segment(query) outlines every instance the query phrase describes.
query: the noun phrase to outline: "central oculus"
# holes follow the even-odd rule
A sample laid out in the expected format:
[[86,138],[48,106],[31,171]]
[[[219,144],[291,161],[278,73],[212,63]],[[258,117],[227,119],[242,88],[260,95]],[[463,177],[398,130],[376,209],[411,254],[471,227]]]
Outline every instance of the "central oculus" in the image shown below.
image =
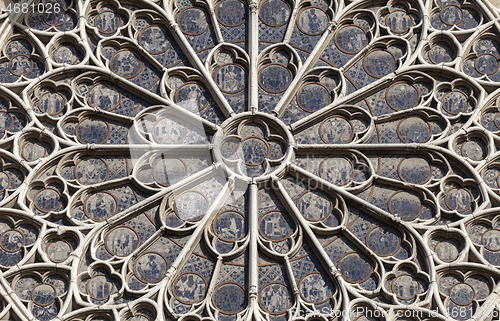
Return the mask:
[[214,138],[214,155],[216,159],[221,158],[227,169],[235,174],[250,177],[258,177],[269,174],[281,168],[288,155],[292,153],[288,151],[292,137],[285,125],[271,116],[259,113],[248,115],[244,114],[230,119],[225,122],[217,133]]

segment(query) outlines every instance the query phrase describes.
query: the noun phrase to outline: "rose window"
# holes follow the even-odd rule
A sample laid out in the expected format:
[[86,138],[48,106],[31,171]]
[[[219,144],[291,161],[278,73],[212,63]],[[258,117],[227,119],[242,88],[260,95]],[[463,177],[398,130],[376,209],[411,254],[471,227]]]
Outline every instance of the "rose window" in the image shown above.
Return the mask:
[[165,0],[109,1],[89,0],[50,0],[8,4],[1,9],[0,88],[0,320],[121,321],[221,321],[466,320],[498,320],[500,279],[500,35],[497,9],[487,1],[427,0],[423,1],[261,0]]

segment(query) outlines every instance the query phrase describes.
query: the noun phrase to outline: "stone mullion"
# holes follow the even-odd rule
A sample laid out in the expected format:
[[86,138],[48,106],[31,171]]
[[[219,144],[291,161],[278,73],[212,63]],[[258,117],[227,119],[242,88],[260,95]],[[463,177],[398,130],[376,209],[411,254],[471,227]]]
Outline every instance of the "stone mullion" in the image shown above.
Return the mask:
[[250,185],[248,190],[249,194],[249,203],[248,228],[250,241],[249,244],[249,267],[248,272],[249,294],[249,306],[250,310],[247,316],[247,320],[258,319],[259,314],[258,295],[258,213],[258,188],[254,181]]
[[259,47],[259,40],[258,36],[259,28],[259,23],[258,10],[259,4],[258,0],[251,0],[249,7],[250,10],[249,15],[249,54],[250,60],[249,65],[249,110],[253,113],[258,112],[258,69]]

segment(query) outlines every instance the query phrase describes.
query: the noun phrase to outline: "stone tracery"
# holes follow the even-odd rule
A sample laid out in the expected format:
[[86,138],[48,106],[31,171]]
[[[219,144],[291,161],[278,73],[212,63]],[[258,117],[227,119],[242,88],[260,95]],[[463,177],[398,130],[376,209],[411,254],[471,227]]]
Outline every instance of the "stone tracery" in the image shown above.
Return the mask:
[[[421,312],[414,320],[487,318],[483,309],[499,309],[495,294],[500,286],[500,232],[499,89],[500,29],[498,12],[486,1],[306,1],[271,0],[252,2],[237,0],[207,1],[65,1],[60,12],[30,12],[19,15],[3,13],[0,71],[0,255],[2,311],[0,319],[84,321],[205,319],[231,321],[255,319],[276,321],[310,319],[315,311],[330,320],[343,318],[331,311],[349,311],[348,319],[370,319],[369,312],[381,312],[375,319],[398,319],[393,314],[408,307]],[[39,2],[45,8],[54,1]]]

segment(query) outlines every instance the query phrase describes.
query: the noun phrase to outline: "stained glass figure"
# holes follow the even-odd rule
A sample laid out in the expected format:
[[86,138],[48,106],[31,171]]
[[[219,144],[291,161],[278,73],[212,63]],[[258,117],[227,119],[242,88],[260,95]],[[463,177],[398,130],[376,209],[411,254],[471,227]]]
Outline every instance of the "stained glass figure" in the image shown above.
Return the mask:
[[208,209],[208,200],[205,195],[197,191],[191,190],[182,193],[175,199],[173,207],[175,212],[180,219],[187,221],[195,221],[201,219],[205,214]]
[[325,302],[332,296],[333,292],[333,286],[331,282],[325,275],[318,272],[314,272],[304,276],[299,284],[299,290],[302,298],[307,301],[311,303],[319,304]]
[[261,6],[259,12],[259,16],[262,22],[270,26],[274,27],[278,27],[283,25],[287,23],[291,13],[290,5],[286,2],[281,0],[266,0]]
[[231,315],[237,313],[241,311],[245,308],[246,304],[246,294],[244,288],[240,285],[236,283],[230,282],[220,284],[215,290],[213,297],[213,302],[216,308],[223,313]]
[[164,27],[157,25],[152,25],[143,29],[139,37],[139,42],[142,47],[148,52],[155,55],[160,54],[168,50],[171,45],[169,36],[168,32]]
[[246,8],[244,3],[238,0],[224,0],[219,3],[216,8],[216,16],[218,21],[222,24],[229,27],[235,27],[241,25],[246,19]]
[[100,32],[104,34],[112,34],[116,32],[121,26],[121,20],[118,14],[111,10],[104,10],[97,15],[95,19],[95,25]]
[[408,274],[401,274],[393,280],[391,285],[393,293],[395,293],[398,298],[402,300],[410,300],[416,297],[419,291],[420,286],[418,282],[412,275]]
[[114,195],[110,193],[105,191],[106,192],[99,192],[90,195],[85,199],[84,204],[84,210],[86,215],[91,219],[98,222],[104,221],[112,216],[117,213],[118,207],[117,201]]
[[284,66],[279,64],[271,64],[264,67],[259,73],[259,83],[262,88],[267,91],[273,93],[277,93],[285,91],[288,87],[292,79],[292,75],[290,71]]
[[106,248],[110,253],[116,256],[122,257],[130,255],[139,245],[139,236],[135,230],[131,228],[126,226],[124,226],[115,228],[109,232],[106,236],[105,240]]
[[61,205],[61,195],[59,191],[53,188],[49,187],[41,190],[35,195],[34,200],[34,204],[37,209],[42,212],[47,213],[58,210]]
[[206,13],[202,10],[198,8],[186,8],[179,14],[177,20],[180,28],[185,34],[190,35],[199,35],[203,33],[207,30],[209,26],[207,21],[207,17]]
[[407,32],[411,28],[413,21],[410,15],[405,11],[400,9],[396,9],[386,16],[386,24],[392,32],[399,34]]
[[176,280],[173,288],[174,290],[174,294],[179,301],[187,304],[191,304],[196,303],[200,301],[204,298],[207,288],[207,284],[203,277],[198,274],[192,273],[182,273]]
[[342,275],[345,280],[351,283],[358,283],[366,281],[370,276],[373,270],[372,266],[367,258],[357,253],[353,252],[347,254],[341,258],[338,264],[338,268]]
[[276,283],[272,283],[267,285],[260,290],[259,299],[259,303],[262,308],[267,312],[274,314],[280,314],[285,312],[292,306],[293,300],[292,296],[288,288],[284,284]]
[[331,100],[330,92],[327,87],[321,84],[307,84],[301,88],[297,96],[297,102],[299,106],[303,109],[308,112],[314,112],[330,104]]
[[396,70],[397,63],[396,59],[392,53],[388,51],[384,50],[375,50],[366,55],[363,61],[363,65],[367,74],[375,78],[380,78],[386,75],[391,73]]
[[328,24],[329,20],[328,16],[321,8],[317,7],[307,7],[300,12],[298,17],[297,24],[298,28],[304,33],[310,35],[318,35],[324,32]]
[[168,268],[168,264],[165,258],[161,254],[153,252],[145,252],[138,258],[134,264],[134,268],[135,274],[139,280],[148,283],[156,283],[163,279]]
[[349,54],[354,54],[359,52],[363,48],[367,45],[368,41],[367,35],[363,29],[358,26],[353,25],[349,25],[340,29],[335,36],[335,43],[338,48],[343,52]]

